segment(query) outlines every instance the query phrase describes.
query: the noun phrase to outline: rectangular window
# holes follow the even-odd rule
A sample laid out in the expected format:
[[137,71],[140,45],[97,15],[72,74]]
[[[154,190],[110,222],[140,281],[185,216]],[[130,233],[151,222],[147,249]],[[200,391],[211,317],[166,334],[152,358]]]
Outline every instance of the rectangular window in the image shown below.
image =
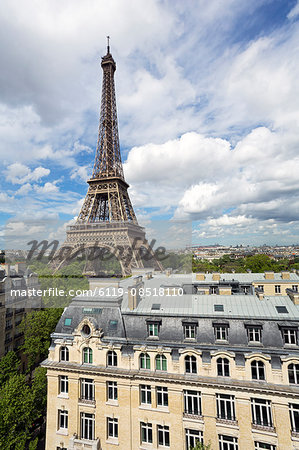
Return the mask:
[[117,382],[114,382],[110,381],[108,382],[107,383],[107,400],[118,400],[118,395]]
[[292,285],[292,290],[298,292],[298,285]]
[[297,344],[297,330],[295,329],[289,329],[285,328],[283,329],[282,330],[282,337],[285,345],[286,344]]
[[184,390],[184,413],[194,415],[200,416],[201,414],[201,393],[197,391],[189,390]]
[[70,318],[65,318],[64,325],[66,326],[70,326],[72,322],[72,319]]
[[186,449],[188,450],[192,448],[196,447],[197,443],[203,443],[203,432],[198,430],[189,429],[185,429],[186,445]]
[[58,410],[58,418],[59,428],[62,429],[67,429],[68,427],[68,411],[64,410]]
[[118,419],[114,418],[107,418],[107,434],[108,438],[118,438]]
[[166,387],[160,387],[160,386],[156,388],[156,394],[157,402],[157,406],[162,406],[167,407],[168,405],[168,388]]
[[212,286],[210,288],[210,294],[217,294],[218,292],[218,287]]
[[228,326],[224,325],[214,325],[214,329],[215,339],[218,340],[227,340],[228,338]]
[[140,403],[143,404],[150,404],[151,406],[151,386],[149,385],[141,385],[140,388]]
[[264,285],[258,285],[258,289],[263,292],[264,292]]
[[60,376],[59,379],[59,393],[62,393],[67,394],[68,392],[68,376]]
[[94,440],[94,435],[95,435],[94,431],[95,421],[95,416],[94,414],[86,413],[81,413],[81,439]]
[[153,441],[152,423],[147,423],[141,422],[140,426],[141,442],[142,443],[147,443],[151,444]]
[[92,379],[86,379],[86,378],[81,380],[81,399],[85,400],[89,400],[93,401],[94,399],[94,380]]
[[255,441],[255,450],[259,450],[263,449],[270,450],[276,450],[276,446],[272,444],[264,443]]
[[261,342],[262,331],[261,327],[257,327],[252,326],[248,327],[247,326],[247,330],[248,342]]
[[184,335],[185,339],[195,339],[196,337],[196,325],[194,324],[188,324],[184,325]]
[[219,435],[219,450],[238,450],[238,441],[236,437],[229,436],[223,435]]
[[235,397],[231,395],[221,394],[217,394],[216,396],[217,408],[217,418],[222,419],[233,421],[235,421]]
[[279,285],[275,285],[275,293],[277,293],[277,294],[281,293],[281,286]]
[[157,323],[152,323],[148,324],[148,336],[151,337],[157,337],[159,332],[159,324]]
[[290,415],[291,427],[293,432],[299,433],[299,405],[297,404],[290,404],[289,407]]
[[159,425],[157,426],[158,442],[158,446],[170,447],[170,443],[169,428],[168,426],[163,426]]
[[273,427],[272,415],[271,406],[271,402],[268,400],[258,399],[252,398],[251,400],[252,420],[253,424],[263,426],[269,427]]

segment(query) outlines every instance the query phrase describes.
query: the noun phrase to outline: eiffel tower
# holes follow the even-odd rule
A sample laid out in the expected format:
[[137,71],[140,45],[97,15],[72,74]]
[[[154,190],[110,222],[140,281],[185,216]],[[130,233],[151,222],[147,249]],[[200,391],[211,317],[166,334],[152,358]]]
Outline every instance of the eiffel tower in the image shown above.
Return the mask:
[[[109,37],[108,37],[107,53],[102,59],[101,64],[103,75],[101,109],[97,146],[94,166],[92,176],[87,182],[89,186],[87,194],[75,224],[68,227],[66,240],[58,253],[62,255],[65,248],[69,251],[68,257],[83,248],[91,254],[96,254],[98,249],[106,249],[116,256],[120,264],[123,276],[131,275],[133,268],[143,268],[144,266],[141,256],[144,250],[154,269],[163,270],[161,264],[157,261],[153,252],[146,239],[144,228],[138,224],[128,193],[129,185],[125,182],[120,151],[114,78],[116,64],[110,52]],[[93,257],[92,263],[88,262],[84,273],[95,276],[101,271],[100,261]],[[56,270],[64,265],[67,258],[59,257],[55,262]]]

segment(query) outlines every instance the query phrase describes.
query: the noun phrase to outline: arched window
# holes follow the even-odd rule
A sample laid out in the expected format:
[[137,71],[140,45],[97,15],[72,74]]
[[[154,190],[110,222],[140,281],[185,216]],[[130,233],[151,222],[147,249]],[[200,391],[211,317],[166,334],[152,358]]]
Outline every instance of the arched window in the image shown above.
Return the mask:
[[288,371],[289,383],[292,384],[299,384],[299,364],[293,364],[293,363],[288,365]]
[[229,377],[230,375],[229,364],[229,360],[226,358],[218,358],[217,361],[217,372],[218,376],[224,376]]
[[192,355],[187,355],[185,358],[185,372],[188,373],[197,373],[197,364],[196,357]]
[[91,348],[87,347],[86,346],[83,350],[83,363],[93,364],[93,353]]
[[261,361],[254,360],[251,364],[251,369],[252,379],[255,380],[265,380],[265,367],[263,362]]
[[141,353],[139,358],[140,360],[140,368],[145,369],[150,369],[150,356],[146,353]]
[[69,349],[67,347],[63,346],[60,349],[60,361],[69,361]]
[[117,355],[115,351],[108,351],[107,356],[107,366],[117,366]]
[[167,357],[166,359],[165,355],[157,355],[156,358],[156,370],[168,371],[167,370]]

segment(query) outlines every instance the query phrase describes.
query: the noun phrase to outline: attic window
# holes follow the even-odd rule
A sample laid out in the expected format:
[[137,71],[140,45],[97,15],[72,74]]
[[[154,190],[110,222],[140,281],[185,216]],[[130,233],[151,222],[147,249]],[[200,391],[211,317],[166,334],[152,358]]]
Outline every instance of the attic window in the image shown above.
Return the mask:
[[286,307],[287,306],[276,306],[276,309],[278,313],[288,313],[288,311]]
[[214,311],[217,312],[223,312],[224,310],[224,306],[221,304],[215,304],[214,307]]
[[70,318],[65,318],[64,323],[65,326],[70,326],[72,322],[72,319]]
[[112,329],[117,329],[118,321],[119,320],[110,320],[109,323],[109,328]]
[[89,336],[91,332],[90,328],[86,323],[82,328],[81,333],[83,337],[87,337]]
[[152,306],[151,310],[160,310],[161,304],[152,304]]
[[83,308],[82,310],[83,314],[100,314],[102,313],[102,309],[100,308]]

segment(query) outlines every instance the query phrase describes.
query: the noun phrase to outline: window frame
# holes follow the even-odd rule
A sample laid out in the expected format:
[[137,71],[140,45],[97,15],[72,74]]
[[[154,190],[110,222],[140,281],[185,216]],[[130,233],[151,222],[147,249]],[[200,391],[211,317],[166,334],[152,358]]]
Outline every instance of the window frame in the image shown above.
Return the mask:
[[152,444],[153,442],[153,428],[152,423],[140,422],[140,443],[143,444]]
[[84,347],[82,351],[82,360],[83,364],[92,364],[93,362],[93,350],[89,347]]
[[147,323],[147,329],[148,337],[151,338],[158,338],[159,336],[160,327],[160,323],[158,322],[151,322]]
[[298,331],[296,328],[292,328],[282,327],[281,329],[282,337],[284,345],[298,345]]
[[184,401],[184,413],[196,416],[201,416],[202,414],[201,393],[200,391],[189,390],[185,390],[183,391]]
[[107,439],[118,439],[119,423],[118,418],[111,417],[107,417]]
[[[299,433],[299,404],[290,403],[289,405],[289,409],[291,428],[292,432],[297,433]],[[296,421],[297,423],[297,428],[296,425]],[[297,415],[297,420],[296,418]]]
[[157,428],[157,439],[158,447],[170,447],[170,437],[169,426],[165,425],[159,425],[158,423]]
[[152,405],[152,398],[151,385],[141,384],[139,387],[139,397],[140,395],[139,401],[140,405]]
[[68,410],[60,409],[58,411],[58,429],[60,430],[65,429],[63,430],[68,429]]
[[197,442],[202,443],[203,443],[203,432],[200,430],[195,429],[185,428],[185,434],[186,450],[188,450],[196,446]]
[[185,373],[192,374],[197,374],[197,358],[193,355],[186,355],[184,359],[185,367]]
[[228,377],[230,377],[230,362],[228,358],[224,357],[218,357],[216,362],[217,368],[217,376]]
[[[157,354],[155,358],[155,366],[156,370],[165,372],[166,370],[167,372],[167,360],[166,356],[162,354]],[[158,367],[159,366],[161,367]]]
[[195,340],[197,336],[197,325],[193,323],[184,323],[183,325],[184,339],[193,340]]
[[80,415],[80,435],[81,439],[92,440],[96,439],[95,438],[95,414],[83,412],[81,412]]
[[280,294],[281,292],[281,285],[275,285],[275,294]]
[[[298,364],[294,363],[290,363],[287,368],[288,372],[288,376],[289,384],[294,384],[298,385],[299,383],[299,362]],[[292,374],[294,381],[295,382],[291,382],[290,379],[290,375],[291,369],[293,373]],[[292,365],[292,369],[290,368]]]
[[[258,398],[251,398],[251,405],[252,423],[255,425],[271,428],[273,428],[273,420],[271,402],[270,400],[266,400]],[[266,422],[264,422],[264,417],[268,418]]]
[[118,401],[118,387],[117,382],[113,381],[108,381],[106,382],[107,396],[107,401]]
[[86,378],[80,378],[80,399],[90,401],[94,401],[95,399],[95,386],[94,379]]
[[251,376],[252,380],[262,381],[266,381],[266,370],[265,363],[262,361],[255,359],[253,361],[252,360],[250,365],[251,369]]
[[251,326],[246,326],[246,328],[248,343],[262,343],[262,326],[254,325],[249,325]]
[[64,375],[60,375],[59,378],[59,394],[68,394],[69,390],[69,385],[68,376]]
[[67,346],[61,346],[59,352],[60,350],[60,354],[59,357],[60,361],[63,361],[68,362],[69,360],[69,350]]
[[117,367],[118,363],[118,359],[117,354],[115,350],[110,350],[107,352],[106,361],[107,367]]
[[164,408],[169,406],[168,399],[168,388],[163,386],[156,386],[156,405]]
[[215,341],[220,342],[228,342],[228,330],[229,326],[225,324],[214,324],[213,327],[214,327],[214,331]]
[[151,366],[151,363],[149,354],[146,352],[141,352],[139,356],[139,368],[142,369],[146,370],[150,370]]
[[216,394],[217,417],[217,419],[219,419],[236,422],[235,405],[235,397],[234,395],[224,394]]
[[222,450],[237,450],[239,449],[238,444],[238,438],[233,436],[225,435],[220,435],[219,433],[218,437],[219,445],[219,449]]

